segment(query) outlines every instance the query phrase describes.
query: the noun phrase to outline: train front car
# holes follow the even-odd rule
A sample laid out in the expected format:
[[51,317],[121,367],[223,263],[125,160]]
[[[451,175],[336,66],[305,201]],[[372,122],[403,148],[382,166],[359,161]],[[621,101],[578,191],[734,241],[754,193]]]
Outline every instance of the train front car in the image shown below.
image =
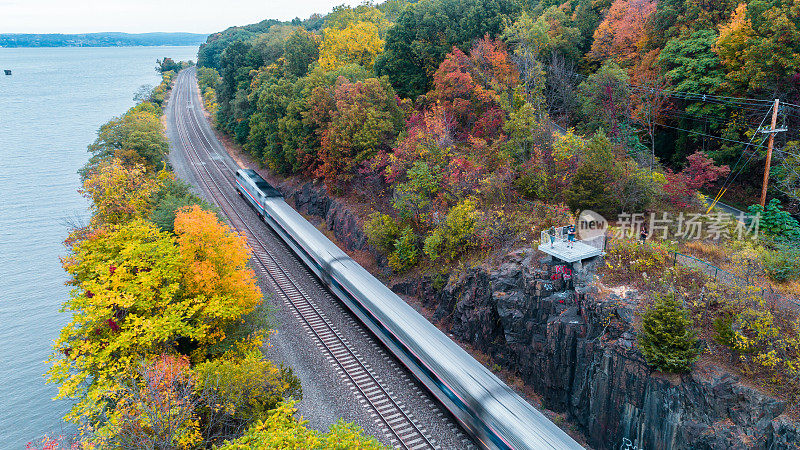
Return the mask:
[[238,170],[237,175],[237,189],[258,211],[261,216],[320,279],[403,363],[485,448],[544,449],[582,449],[580,445],[515,393],[504,383],[346,254],[283,200],[278,192],[252,170]]
[[258,213],[263,220],[266,213],[264,206],[266,199],[274,197],[282,198],[283,196],[280,191],[272,186],[261,177],[255,170],[249,169],[238,169],[235,176],[237,193],[248,201]]

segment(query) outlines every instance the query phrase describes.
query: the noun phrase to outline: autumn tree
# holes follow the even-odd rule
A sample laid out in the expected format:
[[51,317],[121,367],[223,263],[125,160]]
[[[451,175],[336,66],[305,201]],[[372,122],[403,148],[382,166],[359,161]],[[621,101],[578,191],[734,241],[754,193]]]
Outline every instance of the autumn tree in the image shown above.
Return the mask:
[[697,151],[688,157],[686,165],[680,172],[676,173],[671,170],[667,170],[666,175],[667,179],[667,183],[664,187],[664,191],[670,201],[677,206],[686,206],[691,197],[699,190],[706,188],[719,179],[726,176],[730,173],[730,169],[727,165],[721,166],[717,166],[714,161],[708,155],[701,151]]
[[386,50],[376,61],[376,74],[387,75],[400,96],[412,98],[426,93],[432,84],[432,76],[446,56],[456,46],[463,52],[468,51],[472,41],[485,35],[495,36],[501,32],[507,19],[516,16],[520,9],[520,5],[512,0],[437,0],[410,4],[399,16],[396,23],[388,31],[386,41]]
[[645,26],[649,18],[656,9],[656,0],[615,0],[611,5],[604,19],[594,33],[594,41],[587,57],[591,60],[600,62],[612,59],[621,65],[629,65],[639,57],[645,35]]
[[324,23],[326,28],[330,28],[342,30],[353,24],[360,22],[365,22],[377,25],[382,38],[390,24],[381,8],[368,3],[364,3],[353,7],[346,5],[340,5],[334,6],[331,12],[325,18]]
[[189,296],[195,296],[193,302],[203,304],[207,315],[197,319],[197,325],[206,330],[207,334],[193,338],[193,344],[200,355],[206,352],[219,341],[225,340],[225,327],[229,324],[255,308],[261,300],[261,293],[257,285],[253,271],[247,264],[250,258],[250,252],[245,237],[220,222],[214,213],[204,210],[196,204],[179,212],[175,219],[174,226],[182,262],[183,287]]
[[285,402],[271,412],[266,420],[256,422],[244,435],[221,446],[220,450],[250,450],[295,448],[329,450],[348,448],[364,450],[382,450],[386,448],[373,438],[363,435],[363,430],[357,426],[340,421],[332,425],[328,431],[324,433],[308,429],[306,421],[300,420],[295,417],[296,409],[293,402]]
[[518,74],[502,43],[485,36],[476,42],[468,56],[455,46],[440,65],[434,75],[434,89],[428,96],[431,101],[439,103],[446,114],[453,118],[456,125],[456,137],[464,141],[470,135],[487,140],[494,138],[502,125],[505,115],[500,106],[502,95],[510,96],[511,88],[518,81]]
[[92,223],[96,226],[107,224],[121,224],[137,217],[142,217],[149,212],[151,195],[157,190],[157,182],[142,165],[130,166],[124,165],[121,160],[115,158],[102,163],[88,174],[79,192],[85,197],[91,199]]
[[75,287],[62,309],[73,313],[71,322],[62,329],[50,360],[54,365],[49,371],[49,381],[59,384],[58,398],[73,398],[77,400],[66,419],[73,421],[87,420],[91,423],[101,420],[101,411],[113,400],[105,395],[115,389],[117,379],[131,375],[139,361],[149,356],[159,354],[173,346],[182,335],[189,339],[200,331],[190,325],[191,318],[197,310],[190,302],[181,302],[180,293],[181,278],[179,254],[175,240],[141,219],[114,229],[104,229],[75,246],[71,254],[64,261],[64,268],[72,277],[71,282]]
[[800,71],[800,10],[794,2],[783,0],[774,2],[758,1],[740,4],[732,14],[729,22],[721,25],[715,48],[726,70],[727,84],[732,92],[763,91],[777,88],[787,82],[790,76]]
[[189,371],[189,360],[184,356],[162,354],[139,364],[133,377],[118,379],[113,394],[115,405],[107,412],[109,421],[89,439],[93,444],[103,447],[111,447],[125,449],[158,448],[188,448],[201,443],[200,425],[195,410],[198,401],[194,391],[194,384]]
[[192,377],[194,393],[197,399],[195,411],[200,421],[200,432],[207,444],[220,444],[227,440],[239,437],[248,426],[258,421],[267,420],[271,412],[285,400],[293,399],[299,401],[302,397],[299,381],[290,369],[265,359],[259,348],[249,348],[244,350],[238,349],[230,351],[218,358],[199,363],[192,370]]
[[319,100],[324,105],[316,120],[322,132],[319,159],[320,164],[316,172],[318,176],[333,184],[350,179],[353,175],[356,165],[372,157],[382,148],[389,148],[402,125],[402,117],[393,89],[386,79],[373,78],[352,83],[342,77],[337,82],[332,91],[318,91],[319,93],[328,92],[331,97]]
[[319,64],[324,70],[329,70],[349,64],[359,64],[371,70],[377,55],[383,51],[384,41],[380,36],[380,27],[372,22],[357,22],[349,25],[345,29],[327,28],[323,31],[323,38],[319,50]]
[[262,299],[252,272],[246,265],[248,254],[242,238],[217,221],[214,215],[196,207],[179,214],[176,220],[177,237],[162,232],[154,225],[139,219],[120,226],[101,228],[88,238],[76,244],[64,262],[64,268],[71,276],[70,283],[76,287],[62,309],[73,313],[71,322],[63,328],[54,346],[55,350],[50,359],[53,365],[48,373],[50,381],[59,384],[59,398],[73,398],[77,400],[66,419],[94,423],[102,419],[102,411],[115,400],[106,394],[113,391],[117,379],[133,376],[138,361],[166,352],[177,352],[198,361],[217,351],[225,351],[230,329],[241,323],[242,316],[252,311]]

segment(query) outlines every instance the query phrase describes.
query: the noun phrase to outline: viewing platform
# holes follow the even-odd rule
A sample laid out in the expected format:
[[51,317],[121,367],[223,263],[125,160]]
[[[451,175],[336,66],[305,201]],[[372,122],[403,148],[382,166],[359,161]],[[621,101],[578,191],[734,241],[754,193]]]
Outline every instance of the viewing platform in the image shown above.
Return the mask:
[[539,250],[555,258],[568,263],[574,263],[601,255],[603,252],[603,236],[599,236],[591,241],[587,241],[577,240],[570,245],[567,238],[567,227],[558,227],[556,230],[556,235],[554,240],[551,245],[550,235],[546,230],[541,233],[540,245],[538,247]]

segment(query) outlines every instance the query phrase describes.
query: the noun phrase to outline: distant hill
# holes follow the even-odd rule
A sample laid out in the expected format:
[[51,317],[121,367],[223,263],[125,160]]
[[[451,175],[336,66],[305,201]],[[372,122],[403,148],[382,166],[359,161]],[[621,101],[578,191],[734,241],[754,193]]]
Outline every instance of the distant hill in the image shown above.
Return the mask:
[[206,41],[207,35],[177,32],[173,33],[159,32],[135,34],[116,32],[103,32],[101,33],[73,34],[0,34],[0,47],[75,47],[79,46],[88,47],[113,46],[181,46],[198,45]]

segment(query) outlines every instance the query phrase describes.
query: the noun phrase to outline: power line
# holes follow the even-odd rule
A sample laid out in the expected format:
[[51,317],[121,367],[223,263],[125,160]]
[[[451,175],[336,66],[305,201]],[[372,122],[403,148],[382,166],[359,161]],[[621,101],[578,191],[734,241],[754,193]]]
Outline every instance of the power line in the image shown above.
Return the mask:
[[[725,96],[711,94],[686,91],[668,90],[659,88],[637,85],[629,82],[624,84],[635,90],[653,93],[658,92],[665,96],[687,100],[699,101],[722,104],[731,104],[742,107],[752,107],[748,109],[757,109],[753,107],[762,107],[772,102],[771,100]],[[588,79],[588,76],[578,73],[573,72],[571,76],[577,78]],[[800,105],[788,104],[799,108]]]
[[[747,146],[752,144],[750,142],[746,142],[730,139],[725,138],[704,133],[700,132],[672,126],[660,123],[656,123],[656,125],[674,129],[682,131],[689,133],[694,134],[705,136],[712,138],[729,142],[741,144]],[[766,148],[766,146],[761,145],[757,145],[756,148]]]

